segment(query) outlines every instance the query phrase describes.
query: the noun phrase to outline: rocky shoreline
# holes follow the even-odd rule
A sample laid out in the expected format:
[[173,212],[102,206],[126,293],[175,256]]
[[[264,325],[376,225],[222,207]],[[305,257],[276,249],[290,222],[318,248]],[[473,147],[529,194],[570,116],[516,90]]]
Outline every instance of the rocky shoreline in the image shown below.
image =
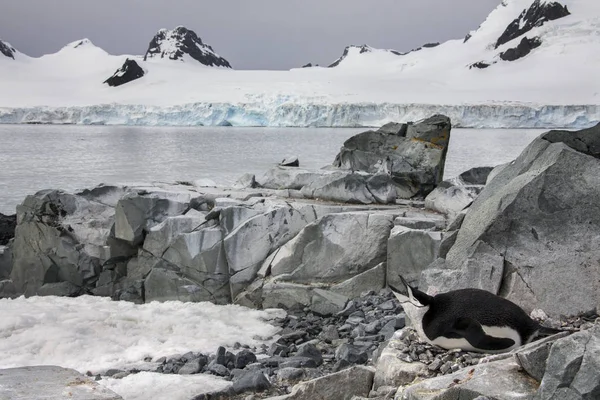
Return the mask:
[[[600,125],[579,132],[553,131],[538,136],[515,161],[495,168],[476,168],[448,181],[441,180],[450,133],[450,121],[441,115],[413,124],[389,124],[376,131],[363,132],[347,140],[332,165],[320,170],[307,170],[297,166],[276,166],[261,177],[244,176],[233,189],[189,185],[101,186],[73,194],[51,189],[27,197],[17,210],[16,234],[0,254],[0,297],[91,294],[139,303],[172,300],[239,304],[253,308],[283,308],[288,312],[270,348],[217,349],[215,354],[154,355],[146,361],[149,370],[162,373],[210,373],[233,381],[227,392],[199,395],[197,399],[248,398],[299,399],[319,398],[357,400],[362,398],[419,400],[468,399],[593,399],[600,395],[600,324],[596,317],[600,304],[600,207],[596,201],[600,193]],[[399,275],[431,294],[468,287],[484,289],[515,302],[535,318],[566,332],[528,344],[507,354],[493,356],[439,348],[420,342],[387,285],[398,285]],[[105,371],[94,378],[121,377],[138,371]]]

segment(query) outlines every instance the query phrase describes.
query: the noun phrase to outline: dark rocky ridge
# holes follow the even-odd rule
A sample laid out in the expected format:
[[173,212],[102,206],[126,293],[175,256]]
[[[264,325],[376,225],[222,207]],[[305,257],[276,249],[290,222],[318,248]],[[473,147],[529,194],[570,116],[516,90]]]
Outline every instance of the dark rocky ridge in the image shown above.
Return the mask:
[[5,215],[0,212],[0,245],[4,245],[8,244],[9,240],[14,238],[16,225],[16,215]]
[[505,61],[514,61],[518,59],[522,58],[526,56],[534,49],[541,46],[542,42],[539,37],[535,37],[530,39],[525,36],[516,47],[512,48],[500,53],[499,57]]
[[16,52],[15,48],[14,48],[7,43],[1,40],[0,41],[0,53],[9,58],[12,58],[14,61],[14,53]]
[[557,2],[552,2],[544,3],[540,0],[536,0],[527,10],[523,10],[519,17],[512,21],[498,39],[495,46],[496,48],[528,32],[532,29],[541,26],[548,21],[555,20],[570,15],[570,13],[566,7]]
[[128,58],[120,68],[109,78],[103,82],[112,87],[119,86],[140,78],[144,76],[145,74],[144,70],[138,65],[136,61]]
[[[181,26],[180,26],[171,31],[164,29],[159,30],[150,43],[144,57],[144,61],[153,57],[168,58],[172,60],[179,60],[185,54],[205,65],[231,68],[230,62],[216,54],[212,47],[202,42],[201,38],[193,31]],[[166,45],[173,48],[165,49]]]

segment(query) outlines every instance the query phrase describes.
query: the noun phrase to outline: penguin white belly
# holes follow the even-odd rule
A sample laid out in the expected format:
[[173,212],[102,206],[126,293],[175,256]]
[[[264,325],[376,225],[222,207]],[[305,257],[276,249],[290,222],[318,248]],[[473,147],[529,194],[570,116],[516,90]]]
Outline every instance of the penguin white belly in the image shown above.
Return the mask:
[[441,335],[433,340],[430,340],[423,334],[429,343],[448,349],[454,349],[459,348],[468,351],[472,351],[488,353],[501,353],[510,351],[521,346],[521,338],[517,331],[508,327],[488,326],[482,325],[483,331],[488,335],[497,338],[505,338],[513,340],[514,344],[508,348],[497,350],[491,350],[481,349],[474,347],[464,338],[448,338]]

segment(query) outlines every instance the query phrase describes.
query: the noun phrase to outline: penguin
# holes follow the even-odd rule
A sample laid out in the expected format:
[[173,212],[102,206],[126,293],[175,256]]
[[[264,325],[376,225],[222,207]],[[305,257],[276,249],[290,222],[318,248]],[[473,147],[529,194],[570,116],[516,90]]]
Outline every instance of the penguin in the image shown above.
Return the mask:
[[507,352],[530,342],[539,335],[549,335],[562,331],[542,326],[532,319],[520,307],[508,300],[484,290],[471,288],[450,291],[431,296],[411,286],[400,276],[401,281],[406,288],[407,296],[390,284],[387,284],[400,302],[418,334],[426,342],[447,349],[461,349],[467,351],[490,353],[498,353]]

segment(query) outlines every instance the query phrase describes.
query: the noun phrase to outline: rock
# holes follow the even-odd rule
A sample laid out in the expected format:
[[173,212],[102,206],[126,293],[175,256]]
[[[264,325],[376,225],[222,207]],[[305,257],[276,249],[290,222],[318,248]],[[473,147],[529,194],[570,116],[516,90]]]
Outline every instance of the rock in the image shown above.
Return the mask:
[[[600,244],[600,210],[595,200],[600,196],[600,160],[594,157],[600,145],[600,125],[578,132],[553,131],[542,135],[533,141],[513,163],[499,167],[499,171],[492,172],[487,184],[466,215],[456,238],[454,246],[449,250],[442,268],[430,268],[421,280],[423,290],[445,291],[465,287],[484,288],[509,299],[528,311],[538,308],[542,309],[551,317],[578,315],[598,308],[600,304],[600,268],[598,264]],[[572,176],[582,176],[586,179],[573,181]],[[579,137],[585,137],[585,144],[580,144]]]
[[294,189],[299,190],[306,185],[323,176],[333,173],[332,171],[303,169],[296,167],[275,166],[267,171],[264,175],[257,180],[260,187],[274,189]]
[[12,246],[0,246],[0,281],[5,280],[9,278],[12,271]]
[[176,60],[185,61],[187,56],[205,65],[219,67],[231,68],[230,64],[227,60],[215,53],[211,46],[204,44],[194,31],[188,29],[182,26],[179,26],[172,30],[160,29],[150,42],[148,49],[145,54],[144,61],[150,58],[167,58],[171,60]]
[[231,291],[233,298],[243,291],[257,276],[257,272],[269,254],[284,245],[306,226],[316,218],[314,214],[304,213],[290,207],[282,206],[277,206],[267,212],[250,218],[240,225],[224,239],[224,249],[229,271]]
[[295,383],[303,379],[305,375],[304,369],[298,368],[282,368],[277,371],[277,378],[280,383],[286,384]]
[[232,390],[237,394],[249,391],[256,392],[261,392],[271,387],[271,384],[269,380],[265,375],[263,371],[259,370],[253,370],[242,373],[243,374],[233,381]]
[[243,175],[235,182],[236,183],[232,186],[235,188],[256,188],[258,185],[254,174],[247,173]]
[[297,156],[293,156],[291,157],[287,157],[282,160],[279,164],[280,166],[287,167],[299,167],[299,160]]
[[363,396],[367,396],[371,388],[374,373],[371,368],[356,366],[336,373],[331,374],[309,381],[300,383],[294,386],[291,393],[283,396],[272,397],[268,400],[293,400],[316,399],[339,400],[350,400],[354,395]]
[[35,295],[44,284],[53,284],[63,282],[68,282],[87,291],[94,288],[102,269],[101,265],[111,258],[110,249],[106,244],[113,221],[114,209],[107,205],[78,196],[55,190],[45,190],[28,197],[17,208],[17,217],[18,223],[12,248],[13,266],[10,277],[18,294]]
[[336,172],[324,175],[313,180],[302,188],[301,192],[305,197],[323,200],[347,203],[368,204],[377,203],[376,199],[370,191],[367,186],[368,175],[357,173]]
[[[209,301],[219,304],[229,304],[231,300],[231,294],[229,286],[229,268],[224,250],[223,233],[219,227],[209,227],[192,232],[179,234],[169,247],[164,252],[161,258],[171,265],[176,266],[181,277],[188,280],[193,284],[203,289],[197,293],[199,301]],[[192,226],[196,223],[191,218],[188,226]]]
[[448,218],[453,219],[464,209],[469,206],[482,190],[486,182],[486,180],[492,169],[491,167],[480,167],[473,168],[462,173],[457,177],[442,182],[426,197],[425,202],[426,208],[445,214]]
[[213,361],[208,366],[208,371],[218,376],[222,376],[222,377],[230,375],[229,374],[229,370],[224,366]]
[[168,194],[156,193],[132,193],[126,195],[120,199],[115,208],[115,238],[131,243],[133,245],[138,245],[143,242],[145,233],[154,226],[159,224],[168,217],[180,215],[186,211],[189,205],[189,198],[185,199],[170,199]]
[[206,364],[207,359],[203,358],[196,358],[198,359],[193,359],[188,361],[179,369],[178,374],[183,375],[194,374],[199,373]]
[[6,57],[10,58],[14,60],[15,59],[14,54],[16,53],[16,49],[13,47],[8,43],[1,40],[0,41],[0,54],[4,55]]
[[391,122],[384,125],[376,131],[384,134],[388,134],[402,136],[402,137],[406,136],[407,129],[408,125],[404,123],[399,123]]
[[335,325],[330,325],[323,327],[322,331],[319,336],[321,339],[327,342],[332,342],[330,341],[336,340],[340,338],[338,331]]
[[544,375],[535,398],[536,400],[549,399],[553,400],[564,399],[594,399],[600,397],[600,325],[596,324],[593,329],[576,333],[570,336],[560,339],[553,343],[547,361]]
[[369,290],[378,290],[385,287],[386,271],[386,263],[383,262],[364,272],[335,285],[330,288],[331,291],[347,297],[348,298],[357,298],[362,293]]
[[140,78],[144,76],[145,74],[144,70],[140,67],[136,61],[131,59],[127,58],[123,65],[109,78],[103,82],[107,84],[112,87],[119,86]]
[[12,281],[13,280],[1,280],[0,283],[0,299],[3,298],[13,298],[18,297],[18,294],[16,289]]
[[298,350],[296,356],[299,357],[305,357],[314,360],[317,366],[323,364],[323,358],[321,352],[314,344],[310,343],[304,343],[298,347]]
[[387,204],[394,203],[398,195],[398,191],[393,181],[391,176],[387,173],[379,173],[368,178],[366,183],[367,189],[371,194],[377,203],[382,204]]
[[536,37],[531,38],[524,37],[519,43],[516,47],[507,49],[506,51],[500,53],[499,56],[502,60],[507,61],[514,61],[518,59],[522,58],[526,56],[534,49],[541,46],[542,42],[540,38]]
[[372,214],[361,212],[328,215],[304,227],[297,236],[281,248],[273,260],[271,267],[271,275],[280,279],[297,283],[338,282],[352,277],[373,268],[385,259],[387,239],[393,224],[393,216],[385,214]]
[[401,360],[400,357],[403,353],[398,349],[403,347],[402,341],[395,335],[389,342],[383,350],[377,362],[373,385],[374,390],[384,386],[392,386],[396,387],[410,384],[417,378],[427,377],[427,366],[420,362],[406,362]]
[[73,284],[73,283],[66,281],[64,282],[52,283],[48,283],[41,286],[37,291],[37,295],[42,296],[54,296],[75,297],[82,294],[82,288]]
[[431,213],[427,213],[428,214],[406,216],[402,216],[398,217],[394,220],[394,224],[403,226],[407,228],[413,229],[426,230],[443,230],[446,226],[446,220],[443,215]]
[[471,367],[464,368],[454,373],[434,378],[427,379],[412,385],[399,387],[395,398],[406,400],[457,399],[464,395],[469,399],[474,399],[480,396],[488,397],[492,399],[500,399],[513,400],[529,398],[534,394],[537,388],[537,382],[521,371],[513,359],[509,358],[503,360],[481,364]]
[[318,315],[324,316],[336,314],[344,309],[348,301],[347,297],[334,292],[320,289],[313,289],[310,306],[311,311]]
[[92,379],[83,375],[72,369],[67,369],[56,366],[31,366],[0,370],[0,399],[35,399],[62,400],[66,397],[73,400],[123,400],[122,397],[105,387],[99,384]]
[[528,32],[536,27],[542,26],[545,22],[558,19],[570,15],[566,6],[554,1],[550,2],[539,0],[535,0],[528,9],[524,10],[517,18],[510,23],[502,34],[498,39],[496,43],[496,48]]
[[351,364],[363,364],[367,362],[368,358],[368,354],[364,350],[357,346],[349,344],[342,344],[337,348],[335,352],[335,356],[336,360],[343,360],[348,362]]
[[399,288],[403,287],[398,275],[402,275],[409,283],[418,281],[422,271],[426,269],[438,256],[439,247],[442,240],[442,233],[429,231],[415,230],[396,225],[391,231],[387,248],[387,284]]
[[528,344],[512,351],[517,362],[530,376],[540,382],[545,374],[546,364],[551,347],[555,341],[567,335],[567,333],[563,332]]
[[[159,224],[149,229],[145,238],[143,245],[143,249],[156,257],[161,258],[169,248],[178,238],[183,233],[188,233],[195,229],[200,227],[206,221],[203,214],[199,216],[189,216],[183,215],[172,217],[168,217]],[[168,257],[167,260],[171,261]]]
[[369,131],[358,134],[347,140],[334,161],[334,166],[343,169],[354,171],[363,171],[373,174],[379,172],[382,168],[388,171],[396,184],[404,188],[398,195],[404,198],[410,198],[416,194],[427,195],[442,180],[445,158],[450,137],[450,120],[446,117],[437,115],[420,122],[408,125],[405,137],[380,131]]
[[249,350],[245,349],[239,352],[235,355],[235,359],[234,364],[235,364],[235,368],[238,368],[243,369],[249,364],[253,363],[257,361],[257,358],[255,354]]
[[177,272],[160,268],[154,268],[144,281],[145,297],[145,302],[158,301],[178,300],[185,302],[201,302],[211,298],[212,294],[197,283],[183,276]]
[[17,217],[15,213],[15,215],[5,215],[0,212],[0,246],[4,246],[7,245],[10,239],[14,238],[17,221]]

